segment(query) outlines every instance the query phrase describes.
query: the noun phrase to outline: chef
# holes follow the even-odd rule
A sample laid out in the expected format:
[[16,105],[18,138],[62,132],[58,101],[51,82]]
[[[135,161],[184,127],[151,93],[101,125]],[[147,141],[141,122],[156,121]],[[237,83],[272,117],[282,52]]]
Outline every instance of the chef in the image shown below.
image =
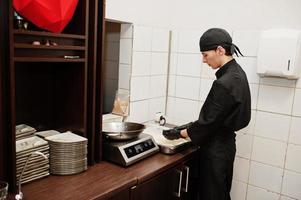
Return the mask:
[[232,39],[228,32],[223,29],[217,28],[213,28],[206,31],[201,37],[199,43],[201,54],[202,52],[203,62],[208,64],[213,69],[218,69],[216,73],[216,79],[213,84],[200,112],[198,120],[189,124],[163,132],[163,135],[168,139],[174,139],[190,137],[192,142],[200,147],[199,180],[198,198],[201,200],[231,200],[230,193],[233,171],[233,165],[236,151],[235,136],[235,132],[247,126],[250,120],[251,112],[251,101],[248,81],[245,73],[241,67],[233,57],[234,52],[238,57],[238,53],[242,55],[238,47],[232,43]]

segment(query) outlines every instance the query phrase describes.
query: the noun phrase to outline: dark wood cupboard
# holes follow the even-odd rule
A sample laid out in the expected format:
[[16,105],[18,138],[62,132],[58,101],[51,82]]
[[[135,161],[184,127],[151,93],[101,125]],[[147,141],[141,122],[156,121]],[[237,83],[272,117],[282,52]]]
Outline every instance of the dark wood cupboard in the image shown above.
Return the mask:
[[195,166],[191,164],[196,160],[189,160],[177,166],[172,168],[157,176],[147,181],[142,183],[135,186],[130,189],[130,199],[133,200],[141,200],[139,199],[148,200],[158,199],[167,200],[191,200],[196,199],[197,193],[195,181],[194,177],[195,175],[193,171]]
[[151,178],[144,181],[140,182],[138,176],[138,184],[137,184],[129,189],[126,189],[122,192],[120,192],[110,198],[110,200],[119,200],[123,193],[122,200],[152,200],[156,199],[161,200],[192,200],[197,199],[198,192],[197,189],[198,186],[197,181],[198,177],[197,172],[197,157],[195,152],[196,155],[180,164],[173,167],[167,169],[163,172]]
[[104,1],[92,0],[79,0],[73,17],[62,33],[53,33],[42,30],[30,24],[27,29],[17,29],[14,23],[14,12],[11,0],[7,1],[1,1],[0,6],[1,19],[0,24],[1,33],[0,68],[1,75],[0,88],[1,93],[0,100],[0,179],[9,181],[11,191],[15,191],[16,187],[15,130],[15,126],[19,124],[27,124],[34,127],[39,131],[54,129],[60,131],[65,131],[69,130],[88,139],[88,161],[90,165],[101,160],[100,143],[100,122],[101,108],[100,104],[101,86],[102,45],[104,17]]

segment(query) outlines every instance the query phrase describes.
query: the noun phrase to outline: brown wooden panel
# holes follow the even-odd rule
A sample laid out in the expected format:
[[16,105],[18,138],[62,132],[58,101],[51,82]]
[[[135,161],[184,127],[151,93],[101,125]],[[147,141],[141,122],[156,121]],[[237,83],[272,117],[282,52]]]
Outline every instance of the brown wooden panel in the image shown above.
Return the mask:
[[26,199],[34,200],[47,199],[73,200],[76,199],[107,199],[112,197],[116,194],[135,185],[136,183],[136,178],[133,176],[125,173],[125,169],[109,163],[104,162],[90,167],[87,171],[80,174],[69,176],[52,176],[24,185],[22,190]]
[[131,190],[130,197],[131,195],[131,200],[142,200],[140,199],[147,200],[161,200],[159,199],[169,200],[174,199],[170,185],[172,182],[172,173],[172,169],[162,174],[138,185],[137,186],[132,188]]
[[142,184],[149,181],[155,177],[159,177],[166,172],[182,163],[193,156],[197,149],[189,149],[182,152],[171,156],[165,155],[159,153],[126,168],[121,167],[104,161],[91,167],[87,171],[77,175],[67,176],[52,176],[24,185],[23,188],[24,195],[29,199],[50,199],[48,194],[52,194],[51,199],[58,199],[62,200],[67,199],[107,199],[112,197],[122,191],[136,185]]
[[110,200],[129,200],[130,198],[130,189],[126,189],[116,194],[114,194],[114,196],[107,199]]

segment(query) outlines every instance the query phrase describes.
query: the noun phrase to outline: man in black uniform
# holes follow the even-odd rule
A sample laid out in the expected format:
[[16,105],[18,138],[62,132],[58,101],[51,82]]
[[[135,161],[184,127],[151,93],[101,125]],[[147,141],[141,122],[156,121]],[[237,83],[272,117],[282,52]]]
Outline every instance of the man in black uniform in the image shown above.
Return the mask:
[[199,43],[203,58],[203,62],[208,64],[213,69],[218,69],[215,80],[200,112],[198,120],[189,124],[163,132],[163,135],[168,139],[177,139],[181,137],[189,137],[194,144],[200,146],[199,197],[200,200],[230,200],[230,192],[232,180],[233,166],[236,151],[235,138],[235,132],[247,126],[250,120],[251,112],[251,101],[248,81],[245,73],[232,56],[234,53],[238,55],[237,51],[242,55],[238,47],[232,43],[232,39],[228,32],[219,28],[213,28],[206,31],[201,37]]

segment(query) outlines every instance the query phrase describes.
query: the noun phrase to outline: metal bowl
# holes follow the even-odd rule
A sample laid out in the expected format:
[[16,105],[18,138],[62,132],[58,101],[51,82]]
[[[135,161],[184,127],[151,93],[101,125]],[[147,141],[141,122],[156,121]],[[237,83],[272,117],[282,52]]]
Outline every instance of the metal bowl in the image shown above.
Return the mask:
[[105,137],[110,139],[117,140],[125,140],[132,139],[138,137],[141,132],[145,129],[145,125],[139,123],[127,122],[109,122],[107,123],[103,123],[102,132],[107,136]]

